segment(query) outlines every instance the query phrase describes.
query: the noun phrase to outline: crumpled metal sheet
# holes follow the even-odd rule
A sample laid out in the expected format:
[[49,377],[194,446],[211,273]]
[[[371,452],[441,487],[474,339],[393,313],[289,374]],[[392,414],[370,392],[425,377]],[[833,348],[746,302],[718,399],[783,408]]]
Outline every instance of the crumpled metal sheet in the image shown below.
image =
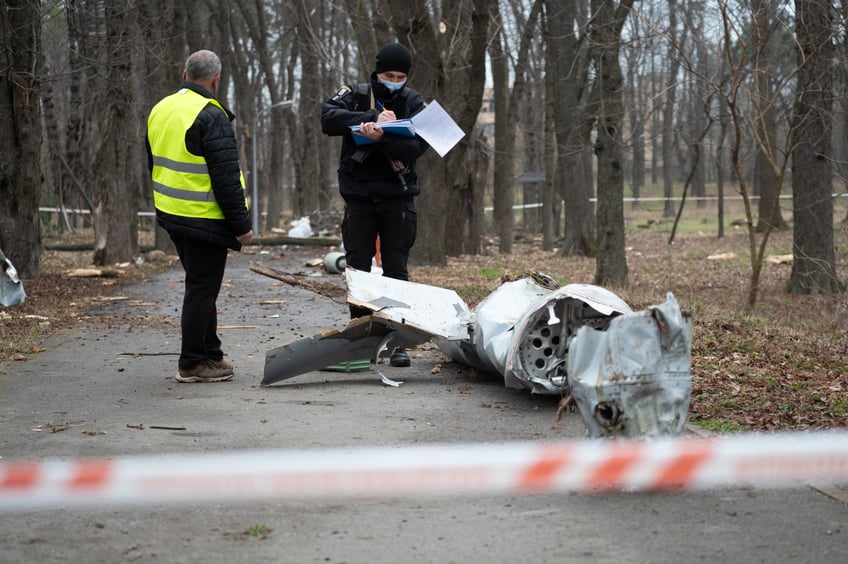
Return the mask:
[[318,335],[292,342],[266,352],[265,366],[261,386],[265,386],[331,365],[369,358],[382,348],[384,341],[390,339],[391,331],[386,325],[373,323],[369,316],[353,320],[341,331],[333,330],[324,332]]
[[570,390],[591,437],[644,437],[679,434],[683,429],[689,408],[691,384],[690,371],[692,318],[683,313],[672,293],[668,293],[666,302],[643,311],[622,315],[611,320],[606,330],[598,330],[585,325],[578,330],[569,350],[567,371]]
[[[426,341],[431,338],[445,340],[463,340],[468,338],[467,325],[469,310],[464,301],[452,290],[406,281],[398,280],[350,268],[345,271],[349,304],[371,310],[373,318],[383,320],[393,328],[404,333],[414,333],[427,336]],[[416,336],[415,340],[422,342]]]

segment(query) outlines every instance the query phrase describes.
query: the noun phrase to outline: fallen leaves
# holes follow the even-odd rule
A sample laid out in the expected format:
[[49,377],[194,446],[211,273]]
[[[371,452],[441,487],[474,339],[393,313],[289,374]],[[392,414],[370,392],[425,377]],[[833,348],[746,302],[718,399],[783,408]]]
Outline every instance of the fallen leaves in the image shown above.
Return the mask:
[[[674,247],[656,245],[657,234],[642,233],[628,236],[629,285],[615,291],[636,310],[659,302],[664,291],[672,291],[693,318],[692,387],[689,419],[695,423],[721,422],[723,428],[770,430],[845,428],[848,424],[848,365],[848,342],[845,295],[798,296],[783,292],[787,272],[783,265],[788,257],[775,252],[762,273],[759,303],[753,315],[745,315],[746,286],[750,273],[738,267],[745,248],[745,234],[721,239],[722,248],[709,249],[716,239],[694,237],[677,241]],[[496,287],[498,280],[487,278],[485,273],[536,270],[553,276],[562,283],[593,283],[595,260],[585,257],[562,257],[558,253],[523,247],[508,257],[502,255],[449,257],[447,267],[413,267],[411,277],[414,281],[456,290],[471,308]],[[776,248],[791,248],[791,233],[772,233],[772,241]],[[839,243],[837,259],[843,278],[848,246]]]

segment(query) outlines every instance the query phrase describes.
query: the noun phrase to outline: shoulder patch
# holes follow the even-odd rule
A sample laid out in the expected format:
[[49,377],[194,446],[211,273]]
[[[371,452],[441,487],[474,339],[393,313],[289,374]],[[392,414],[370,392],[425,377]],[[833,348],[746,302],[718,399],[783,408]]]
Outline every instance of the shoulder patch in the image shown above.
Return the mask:
[[335,95],[332,98],[333,101],[338,101],[345,97],[345,96],[351,92],[351,88],[346,85],[342,85],[339,89]]

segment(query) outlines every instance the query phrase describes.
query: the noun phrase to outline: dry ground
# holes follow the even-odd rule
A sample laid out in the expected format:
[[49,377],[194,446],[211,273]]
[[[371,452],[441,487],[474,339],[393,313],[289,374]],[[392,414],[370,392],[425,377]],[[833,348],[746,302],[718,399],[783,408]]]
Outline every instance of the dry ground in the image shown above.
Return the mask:
[[[848,424],[848,294],[808,296],[788,295],[782,290],[792,266],[778,262],[765,264],[754,313],[744,313],[751,271],[747,234],[734,229],[721,240],[710,234],[685,234],[669,247],[666,232],[638,230],[627,237],[629,284],[624,288],[611,288],[635,309],[662,302],[669,290],[693,316],[692,393],[690,421],[713,431],[837,428]],[[168,262],[120,265],[114,268],[117,277],[71,278],[65,274],[70,268],[89,266],[90,252],[44,251],[44,273],[37,279],[24,281],[29,300],[16,308],[0,309],[0,361],[23,361],[39,351],[44,337],[62,329],[99,321],[86,313],[91,304],[108,297],[116,286],[141,278],[167,266]],[[510,256],[498,255],[494,244],[487,255],[450,258],[446,267],[413,267],[411,274],[415,281],[455,289],[471,307],[498,285],[499,276],[535,270],[549,274],[562,283],[593,282],[595,259],[562,257],[555,252],[541,252],[535,242],[519,240]],[[837,232],[837,262],[840,279],[848,281],[848,227],[842,225]],[[768,254],[775,256],[791,254],[791,232],[772,233]],[[325,249],[315,247],[316,258],[324,255]]]

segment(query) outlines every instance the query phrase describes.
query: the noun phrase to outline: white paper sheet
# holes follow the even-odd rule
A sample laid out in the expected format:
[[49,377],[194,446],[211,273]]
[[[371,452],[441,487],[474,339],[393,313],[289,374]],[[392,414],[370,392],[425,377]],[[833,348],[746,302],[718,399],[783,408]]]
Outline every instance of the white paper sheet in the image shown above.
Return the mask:
[[420,112],[412,118],[416,133],[421,137],[442,157],[448,152],[464,137],[465,133],[435,99]]

